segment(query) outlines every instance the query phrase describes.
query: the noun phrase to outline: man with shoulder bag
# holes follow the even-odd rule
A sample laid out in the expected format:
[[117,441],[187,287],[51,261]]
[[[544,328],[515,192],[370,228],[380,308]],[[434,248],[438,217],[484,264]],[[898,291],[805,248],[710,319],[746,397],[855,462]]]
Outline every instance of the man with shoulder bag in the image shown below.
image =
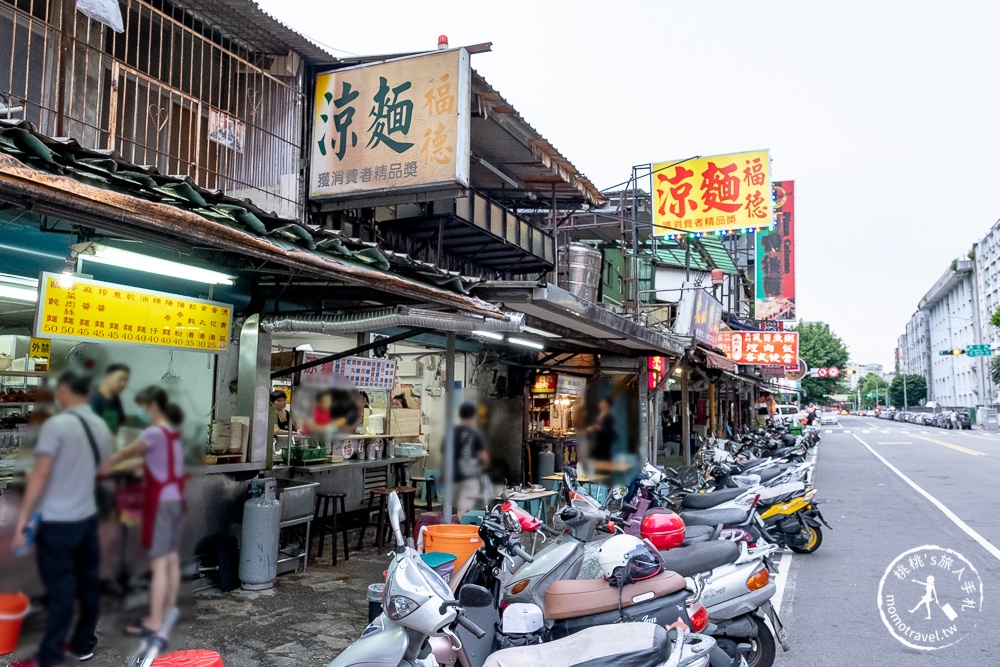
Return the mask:
[[[12,663],[12,667],[60,667],[69,655],[81,663],[93,657],[100,607],[98,512],[97,476],[108,473],[111,453],[111,434],[103,419],[89,407],[90,377],[73,371],[65,371],[57,378],[56,399],[62,411],[44,423],[39,433],[34,466],[28,475],[26,489],[16,528],[15,548],[26,542],[24,530],[33,514],[39,516],[35,539],[37,566],[47,594],[45,632],[36,657],[25,662]],[[77,600],[79,604],[79,617],[74,631],[67,644]]]

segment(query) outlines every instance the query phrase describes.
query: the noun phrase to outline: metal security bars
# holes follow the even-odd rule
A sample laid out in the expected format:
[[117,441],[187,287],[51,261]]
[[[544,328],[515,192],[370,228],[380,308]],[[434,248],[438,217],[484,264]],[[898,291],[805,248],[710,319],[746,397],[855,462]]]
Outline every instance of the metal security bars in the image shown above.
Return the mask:
[[[224,38],[205,20],[158,0],[124,0],[120,4],[126,30],[119,34],[75,11],[74,0],[0,0],[0,44],[8,48],[0,49],[0,118],[22,118],[33,122],[44,134],[71,137],[87,147],[117,150],[127,160],[156,167],[161,173],[189,176],[202,187],[224,190],[229,196],[250,198],[261,208],[300,219],[304,210],[301,177],[303,89],[303,64],[295,53],[264,53]],[[225,21],[240,20],[227,14]]]

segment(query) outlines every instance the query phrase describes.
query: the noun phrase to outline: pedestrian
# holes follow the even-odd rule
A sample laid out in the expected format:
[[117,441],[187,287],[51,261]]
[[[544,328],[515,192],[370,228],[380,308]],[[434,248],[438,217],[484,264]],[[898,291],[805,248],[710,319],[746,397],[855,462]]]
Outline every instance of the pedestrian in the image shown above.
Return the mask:
[[616,437],[616,422],[610,398],[605,397],[600,400],[598,417],[594,424],[590,426],[591,443],[590,456],[593,460],[607,461],[611,459]]
[[180,565],[179,550],[185,509],[184,498],[184,453],[179,429],[184,414],[178,406],[169,402],[166,392],[161,387],[151,386],[139,391],[135,400],[141,409],[140,418],[150,424],[133,443],[114,454],[111,460],[112,467],[131,459],[142,457],[145,494],[143,510],[141,542],[149,555],[152,574],[150,590],[150,608],[148,616],[127,626],[124,631],[127,636],[149,637],[161,626],[167,613],[176,606],[180,583]]
[[119,429],[124,423],[126,419],[126,414],[121,401],[121,395],[127,387],[130,377],[130,370],[127,365],[120,363],[114,363],[109,365],[99,386],[91,393],[89,402],[93,412],[103,419],[113,435],[117,435]]
[[456,500],[455,507],[459,517],[474,508],[477,500],[483,493],[482,480],[483,472],[489,464],[489,454],[483,437],[475,424],[477,409],[475,404],[466,402],[459,407],[459,423],[453,429],[454,449],[454,472],[453,476]]
[[953,410],[950,414],[951,429],[960,429],[960,427],[958,419],[958,415],[957,411]]
[[[93,657],[100,609],[100,586],[99,575],[100,551],[96,495],[97,476],[110,471],[111,434],[107,425],[87,404],[92,379],[84,374],[69,369],[57,378],[55,398],[62,411],[42,424],[35,449],[35,463],[27,478],[27,484],[15,531],[15,547],[25,544],[24,530],[34,514],[39,516],[35,538],[37,566],[46,592],[46,616],[44,634],[36,656],[28,661],[12,663],[12,667],[51,667],[64,665],[67,654],[81,663]],[[67,644],[77,601],[80,608],[76,626]]]

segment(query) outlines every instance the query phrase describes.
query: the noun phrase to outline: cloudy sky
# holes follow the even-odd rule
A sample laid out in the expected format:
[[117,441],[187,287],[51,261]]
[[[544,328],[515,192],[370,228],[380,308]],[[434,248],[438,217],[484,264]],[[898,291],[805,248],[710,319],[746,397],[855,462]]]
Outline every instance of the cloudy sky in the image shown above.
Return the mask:
[[494,52],[473,57],[473,66],[601,189],[626,181],[633,164],[770,147],[775,180],[795,179],[798,234],[798,304],[803,319],[826,321],[849,345],[853,361],[891,364],[896,340],[920,298],[958,255],[964,256],[1000,216],[1000,92],[996,38],[1000,9],[992,2],[854,1],[836,3],[699,1],[673,2],[508,1],[500,3],[386,0],[356,3],[309,0],[258,0],[263,9],[325,45],[354,55],[434,49],[438,34],[447,34],[452,46],[492,41]]

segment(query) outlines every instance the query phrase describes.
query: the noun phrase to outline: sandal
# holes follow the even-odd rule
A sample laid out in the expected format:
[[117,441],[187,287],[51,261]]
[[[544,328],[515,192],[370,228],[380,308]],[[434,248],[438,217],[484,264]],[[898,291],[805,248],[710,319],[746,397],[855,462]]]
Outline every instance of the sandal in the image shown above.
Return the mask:
[[155,630],[148,628],[140,619],[124,627],[123,632],[127,637],[148,638],[155,634]]

